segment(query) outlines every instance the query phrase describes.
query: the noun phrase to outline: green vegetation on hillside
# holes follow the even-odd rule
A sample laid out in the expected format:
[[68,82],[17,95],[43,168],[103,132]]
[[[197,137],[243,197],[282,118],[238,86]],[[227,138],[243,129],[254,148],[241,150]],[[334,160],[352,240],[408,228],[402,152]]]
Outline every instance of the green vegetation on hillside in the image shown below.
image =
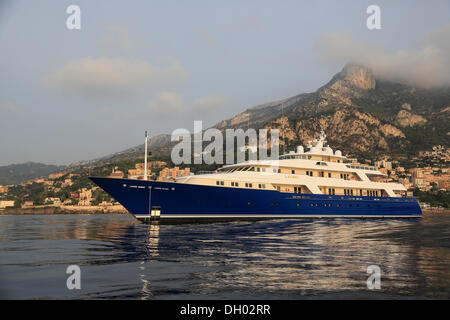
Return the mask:
[[21,164],[16,164],[5,166],[0,166],[0,185],[8,185],[21,183],[25,181],[45,176],[53,172],[60,170],[62,167],[54,165],[48,165],[40,163],[28,162]]
[[415,190],[414,191],[414,196],[421,202],[429,203],[432,207],[439,207],[450,208],[450,191],[425,192],[418,189],[417,189]]

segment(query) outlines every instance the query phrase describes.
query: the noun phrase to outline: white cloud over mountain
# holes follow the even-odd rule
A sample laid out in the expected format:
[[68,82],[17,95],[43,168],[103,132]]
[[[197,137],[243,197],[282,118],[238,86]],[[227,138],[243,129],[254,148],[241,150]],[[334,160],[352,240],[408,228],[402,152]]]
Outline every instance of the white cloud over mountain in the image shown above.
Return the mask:
[[432,87],[446,85],[450,85],[450,24],[439,29],[424,35],[416,48],[412,50],[406,50],[390,51],[381,45],[376,43],[372,43],[365,41],[357,41],[348,33],[328,33],[319,38],[316,43],[316,48],[321,57],[326,61],[332,63],[336,63],[340,65],[350,62],[358,63],[370,67],[374,72],[376,76],[383,79],[402,82],[422,87]]
[[155,66],[146,61],[137,59],[109,58],[105,57],[95,58],[89,57],[69,62],[61,68],[44,77],[43,83],[69,92],[82,94],[89,96],[101,96],[106,94],[117,95],[126,95],[140,90],[149,85],[153,87],[162,87],[174,85],[184,82],[188,75],[186,70],[177,60],[172,60],[167,65],[161,66]]

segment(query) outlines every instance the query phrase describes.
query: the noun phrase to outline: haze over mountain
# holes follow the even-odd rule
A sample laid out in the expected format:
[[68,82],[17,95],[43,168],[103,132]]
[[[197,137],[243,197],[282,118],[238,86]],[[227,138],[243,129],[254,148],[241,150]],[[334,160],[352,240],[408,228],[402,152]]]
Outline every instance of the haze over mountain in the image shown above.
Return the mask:
[[356,64],[348,64],[326,84],[315,92],[302,94],[283,100],[251,108],[229,120],[224,120],[215,126],[220,129],[229,128],[283,128],[288,145],[303,144],[317,135],[321,127],[327,132],[329,143],[349,153],[364,155],[404,154],[428,148],[436,144],[450,145],[450,87],[422,88],[376,78],[370,69]]
[[[219,122],[213,127],[223,130],[227,128],[255,128],[278,128],[283,130],[287,145],[293,147],[298,144],[304,144],[318,135],[321,127],[325,130],[331,145],[348,153],[365,156],[404,155],[427,149],[436,144],[450,146],[450,86],[423,88],[376,78],[370,69],[356,64],[348,64],[326,84],[313,93],[304,93],[285,99],[268,103],[250,108],[230,119]],[[167,153],[171,135],[161,135],[151,139],[150,148],[157,152],[164,148]],[[143,145],[133,148],[134,152],[141,152]]]

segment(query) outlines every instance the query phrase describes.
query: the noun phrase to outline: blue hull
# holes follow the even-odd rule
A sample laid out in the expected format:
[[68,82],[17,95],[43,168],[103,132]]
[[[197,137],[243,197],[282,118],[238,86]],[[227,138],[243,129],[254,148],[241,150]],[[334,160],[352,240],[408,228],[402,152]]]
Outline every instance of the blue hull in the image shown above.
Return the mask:
[[205,218],[283,218],[306,217],[420,217],[422,212],[417,200],[412,198],[374,197],[284,193],[273,190],[246,189],[151,181],[95,177],[89,177],[92,181],[107,192],[137,218],[143,220],[150,218],[150,208],[160,210],[160,218],[190,219]]

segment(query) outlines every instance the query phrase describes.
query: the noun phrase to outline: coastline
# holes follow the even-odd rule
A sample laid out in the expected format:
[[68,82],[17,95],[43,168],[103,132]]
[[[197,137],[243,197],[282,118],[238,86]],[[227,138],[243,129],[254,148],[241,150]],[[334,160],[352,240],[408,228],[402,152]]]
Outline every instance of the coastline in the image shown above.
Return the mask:
[[129,212],[121,205],[113,205],[111,206],[44,206],[24,208],[6,208],[0,210],[0,215],[32,215],[73,214],[125,214]]
[[[123,206],[119,205],[115,205],[111,206],[46,206],[23,208],[10,208],[0,209],[0,215],[47,215],[70,214],[127,214],[128,212]],[[450,214],[450,209],[439,209],[424,209],[423,212],[424,215],[431,214]]]

